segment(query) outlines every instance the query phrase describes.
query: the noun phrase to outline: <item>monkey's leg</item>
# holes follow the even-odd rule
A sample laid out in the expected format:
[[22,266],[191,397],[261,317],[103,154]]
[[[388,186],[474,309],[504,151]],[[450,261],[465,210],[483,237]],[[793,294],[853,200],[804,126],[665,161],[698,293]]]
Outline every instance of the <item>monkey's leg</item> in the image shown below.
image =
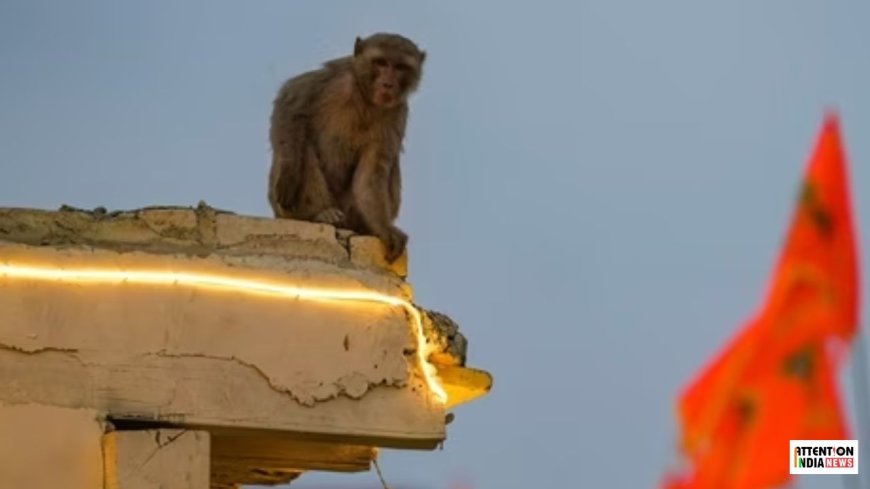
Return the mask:
[[344,213],[337,207],[337,203],[331,192],[321,168],[319,159],[313,147],[309,146],[306,151],[302,172],[303,176],[303,183],[299,200],[297,213],[302,219],[334,225],[344,220]]
[[344,215],[337,209],[324,177],[320,169],[316,153],[310,145],[299,146],[303,149],[295,151],[285,146],[275,151],[270,188],[270,202],[277,217],[332,223],[340,221]]
[[296,206],[295,205],[299,192],[300,180],[298,176],[301,160],[287,154],[287,148],[274,148],[272,163],[269,176],[268,200],[276,218],[291,218]]

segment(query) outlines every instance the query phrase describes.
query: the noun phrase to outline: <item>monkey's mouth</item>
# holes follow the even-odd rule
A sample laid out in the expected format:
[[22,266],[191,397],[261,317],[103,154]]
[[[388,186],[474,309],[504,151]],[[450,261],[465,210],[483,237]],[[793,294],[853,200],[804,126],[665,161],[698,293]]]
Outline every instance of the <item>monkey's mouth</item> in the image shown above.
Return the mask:
[[374,100],[374,104],[380,106],[385,107],[389,107],[393,106],[396,102],[397,98],[394,92],[385,90],[379,90],[375,93]]

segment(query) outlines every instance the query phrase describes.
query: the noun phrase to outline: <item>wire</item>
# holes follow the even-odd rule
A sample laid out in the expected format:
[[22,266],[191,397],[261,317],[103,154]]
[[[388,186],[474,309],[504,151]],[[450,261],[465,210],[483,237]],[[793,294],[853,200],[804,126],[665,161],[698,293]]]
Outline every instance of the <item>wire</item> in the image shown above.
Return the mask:
[[383,487],[383,489],[390,489],[386,482],[376,457],[375,459],[374,457],[373,461],[377,474],[381,483]]

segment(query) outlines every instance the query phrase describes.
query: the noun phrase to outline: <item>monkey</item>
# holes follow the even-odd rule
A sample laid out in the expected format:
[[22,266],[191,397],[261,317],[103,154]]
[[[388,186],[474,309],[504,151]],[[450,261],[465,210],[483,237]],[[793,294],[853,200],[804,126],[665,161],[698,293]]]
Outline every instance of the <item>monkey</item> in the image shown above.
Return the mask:
[[393,263],[404,251],[409,237],[394,224],[401,204],[401,177],[399,156],[403,149],[403,141],[409,112],[408,98],[418,88],[426,55],[412,40],[397,34],[377,33],[365,38],[356,37],[352,55],[327,61],[319,68],[291,78],[282,85],[273,103],[269,134],[273,153],[269,176],[268,199],[276,218],[290,218],[330,224],[362,234],[378,236],[384,246],[386,259]]

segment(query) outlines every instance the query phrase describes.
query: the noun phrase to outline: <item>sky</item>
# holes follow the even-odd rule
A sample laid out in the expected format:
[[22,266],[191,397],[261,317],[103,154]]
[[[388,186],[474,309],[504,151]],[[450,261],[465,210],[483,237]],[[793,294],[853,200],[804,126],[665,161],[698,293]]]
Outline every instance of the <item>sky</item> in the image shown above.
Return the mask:
[[[485,399],[457,408],[443,451],[382,452],[381,467],[392,488],[444,489],[459,483],[478,489],[553,487],[652,488],[675,454],[674,395],[758,307],[791,212],[798,183],[826,109],[839,109],[850,164],[857,225],[865,237],[870,227],[870,28],[870,3],[860,0],[736,0],[713,2],[692,0],[500,1],[256,1],[0,0],[0,206],[133,208],[155,204],[195,205],[199,200],[240,213],[267,216],[268,122],[273,97],[284,79],[351,51],[355,37],[381,31],[404,33],[428,52],[422,86],[413,98],[403,161],[404,194],[399,225],[409,233],[410,275],[417,302],[453,316],[470,342],[469,364],[492,372],[495,388]],[[304,489],[380,487],[373,472],[349,475],[308,474],[292,486]],[[831,477],[799,480],[799,489],[838,487]],[[842,384],[850,401],[851,377],[844,372]]]

